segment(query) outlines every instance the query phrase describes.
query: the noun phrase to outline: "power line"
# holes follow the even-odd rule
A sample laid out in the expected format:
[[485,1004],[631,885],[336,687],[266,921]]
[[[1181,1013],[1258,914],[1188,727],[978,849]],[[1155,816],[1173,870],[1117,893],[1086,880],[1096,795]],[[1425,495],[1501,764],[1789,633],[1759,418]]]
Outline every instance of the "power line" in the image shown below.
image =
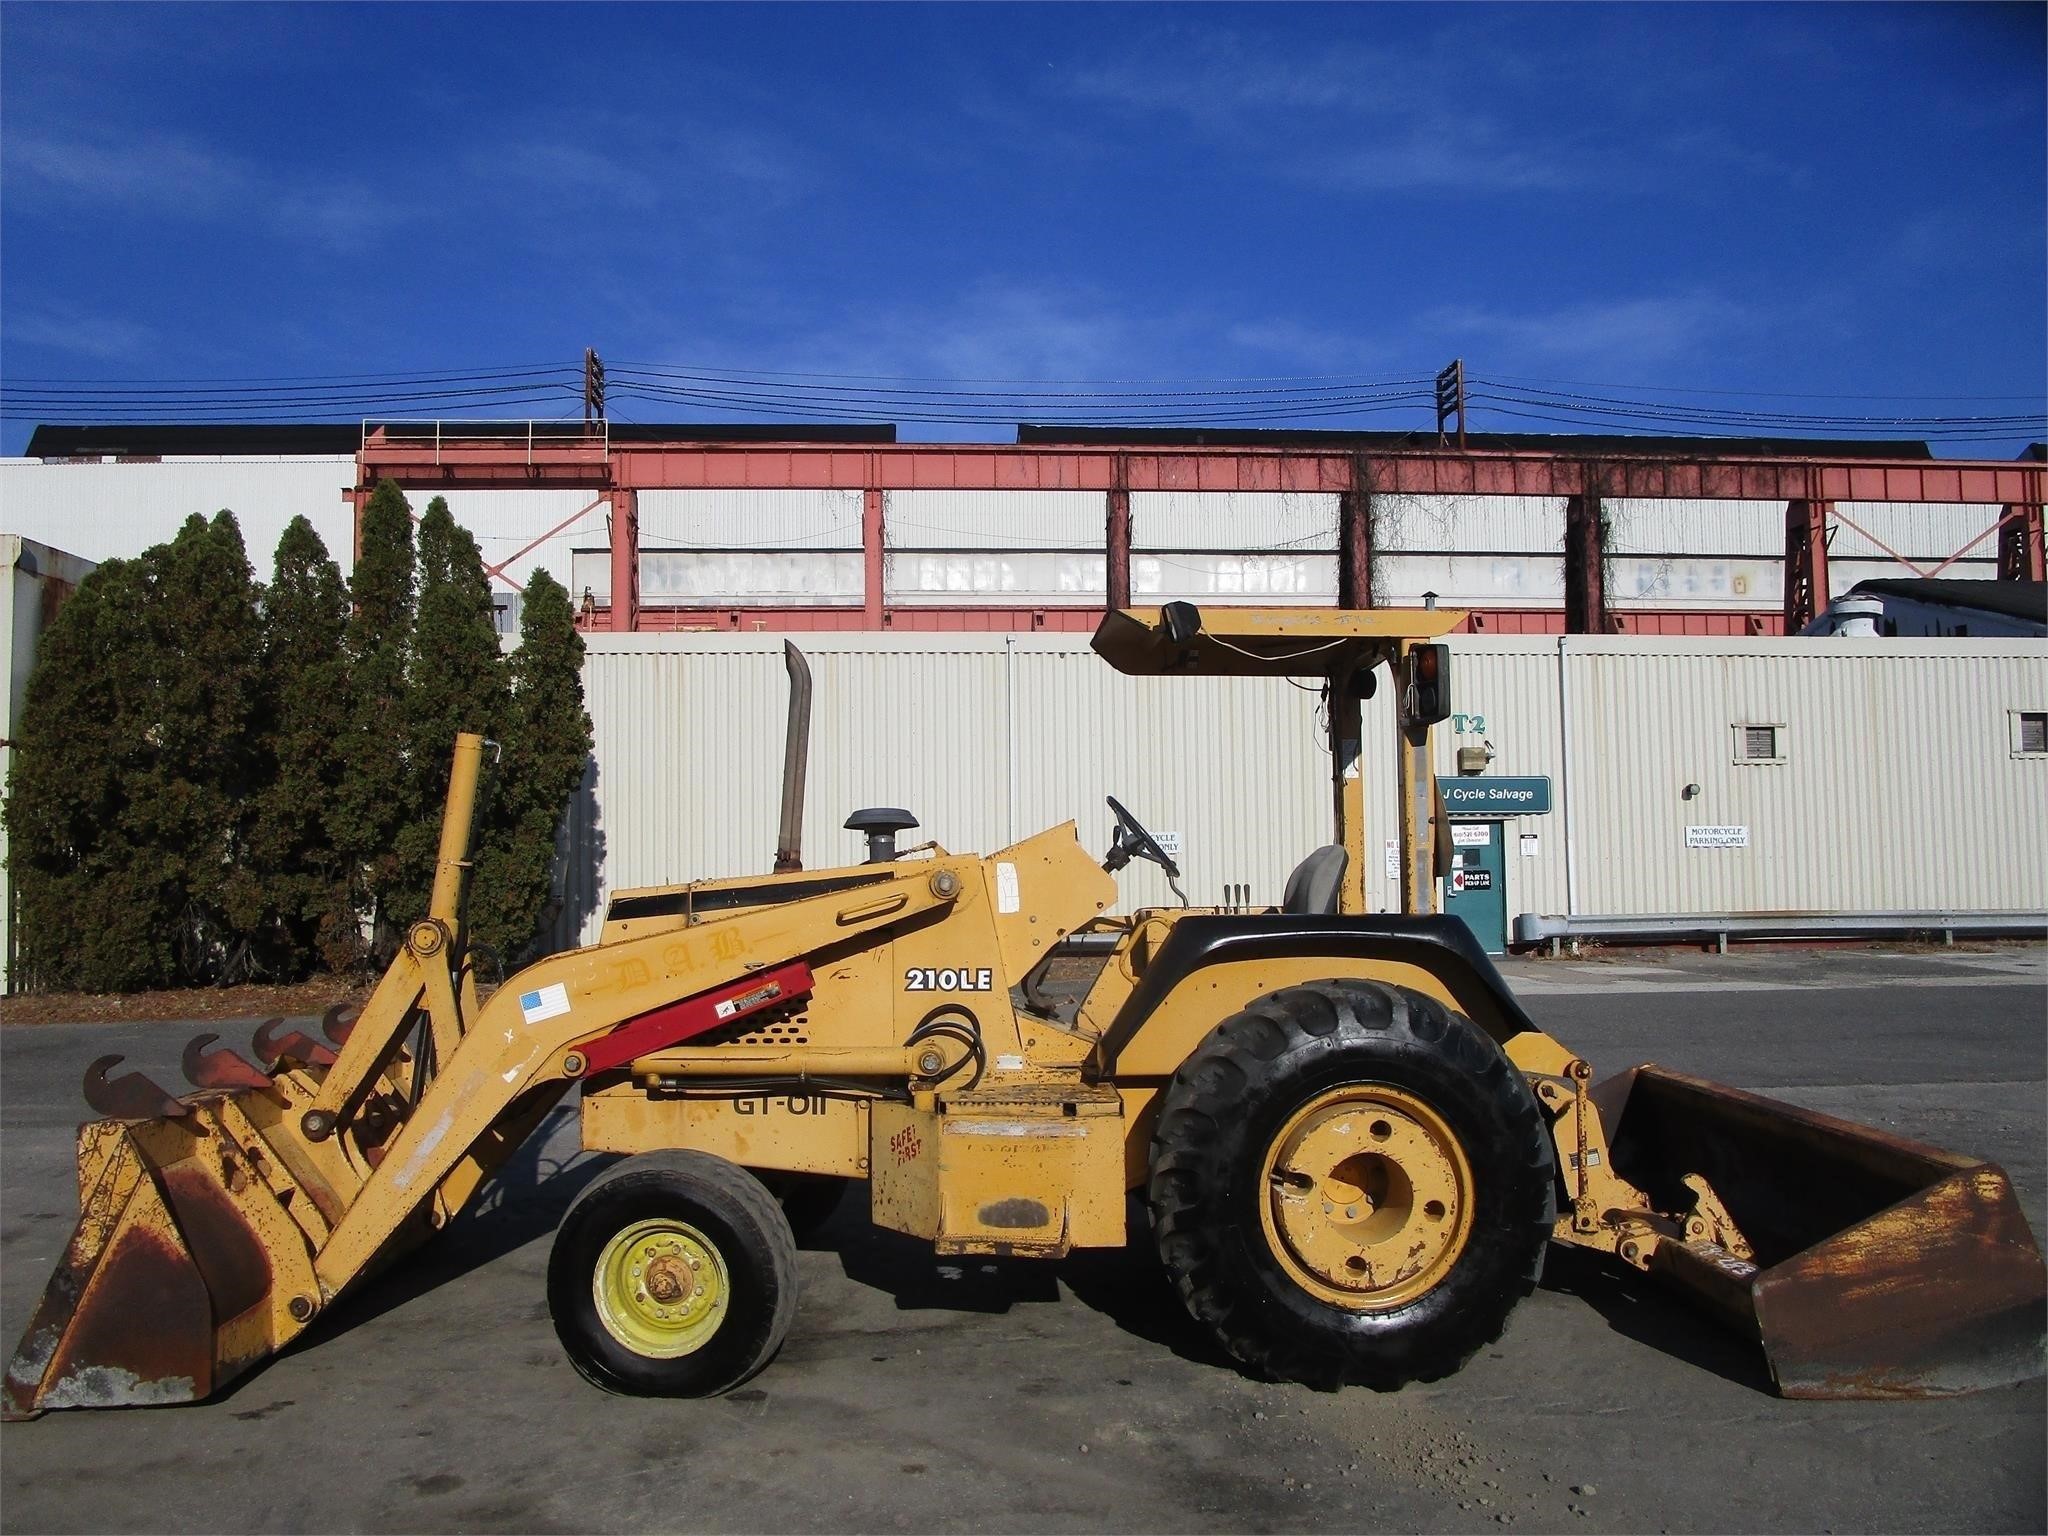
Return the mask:
[[566,376],[575,370],[564,364],[524,364],[425,372],[279,376],[227,377],[204,379],[108,379],[84,380],[61,376],[14,376],[11,382],[102,387],[135,385],[155,389],[187,385],[218,386],[233,384],[263,385],[300,383],[341,385],[358,382],[394,381],[412,383],[552,374]]
[[[670,363],[611,365],[607,398],[664,404],[741,420],[788,418],[994,426],[1028,419],[1056,425],[1213,426],[1345,421],[1412,410],[1421,423],[1433,401],[1432,378],[1330,374],[1207,379],[995,379],[760,370]],[[303,421],[340,413],[369,417],[405,412],[497,412],[587,400],[588,370],[568,365],[523,364],[398,372],[207,380],[87,380],[29,377],[0,380],[0,416],[51,415],[84,423],[148,418],[185,423],[258,420]],[[1625,432],[1659,431],[1717,436],[1795,434],[1819,437],[1901,433],[1936,441],[2007,441],[2048,433],[2048,416],[2039,411],[1879,411],[1869,404],[1985,406],[2044,398],[2018,395],[1933,396],[1750,392],[1655,385],[1622,385],[1471,374],[1469,399],[1496,417]],[[1794,410],[1772,403],[1788,400],[1826,402],[1856,409]]]
[[[1196,385],[1231,385],[1304,383],[1355,378],[1349,374],[1254,376],[1237,378],[1179,379],[996,378],[952,375],[893,375],[765,370],[723,370],[735,376],[765,379],[813,379],[901,383],[998,384],[1010,387],[1055,385],[1066,386],[1097,384],[1125,386],[1167,384]],[[676,363],[627,363],[612,366],[654,371],[666,368],[699,368],[712,372],[711,366]],[[1400,382],[1427,382],[1427,378]]]
[[[1920,423],[2022,425],[2038,418],[2035,414],[2014,413],[1994,416],[1899,415],[1887,416],[1864,415],[1848,416],[1749,410],[1733,407],[1710,409],[1615,397],[1552,392],[1541,393],[1499,385],[1508,392],[1486,397],[1530,404],[1545,404],[1560,409],[1608,410],[1614,413],[1666,418],[1724,421],[1768,421],[1845,427],[1908,426]],[[1474,382],[1483,385],[1499,381],[1475,378]]]
[[1932,402],[2048,401],[2048,393],[2003,395],[1947,394],[1901,395],[1797,392],[1761,389],[1739,390],[1663,385],[1617,383],[1606,381],[1531,378],[1497,374],[1490,376],[1495,382],[1610,390],[1636,389],[1654,393],[1688,394],[1760,399],[1877,400]]
[[[1364,390],[1419,389],[1431,383],[1429,378],[1366,380],[1331,375],[1332,382],[1269,388],[1189,388],[1170,390],[1094,390],[1030,391],[1034,399],[1152,399],[1311,396],[1335,391],[1354,392]],[[803,385],[782,387],[833,395],[880,396],[914,393],[953,398],[1015,399],[1024,391],[1022,386],[1030,381],[1018,381],[1000,390],[939,389],[921,392],[836,385]],[[612,365],[612,377],[668,379],[721,384],[750,385],[763,382],[761,376],[705,371],[680,371],[639,368],[628,365]],[[903,379],[884,381],[893,384],[909,384],[927,381]],[[978,382],[969,379],[937,382],[960,383]]]

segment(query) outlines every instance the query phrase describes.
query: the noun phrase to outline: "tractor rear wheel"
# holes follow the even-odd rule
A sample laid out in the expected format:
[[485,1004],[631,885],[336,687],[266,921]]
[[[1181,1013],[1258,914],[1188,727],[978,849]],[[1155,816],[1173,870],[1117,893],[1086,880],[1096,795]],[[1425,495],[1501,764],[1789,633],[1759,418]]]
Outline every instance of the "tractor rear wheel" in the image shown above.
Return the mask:
[[1149,1197],[1159,1254],[1189,1309],[1236,1359],[1261,1373],[1332,1389],[1349,1382],[1388,1388],[1449,1374],[1500,1333],[1514,1304],[1534,1287],[1554,1218],[1555,1159],[1547,1124],[1526,1082],[1493,1039],[1465,1016],[1409,989],[1358,980],[1330,980],[1276,991],[1218,1026],[1180,1068],[1164,1097],[1151,1152]]
[[548,1302],[559,1338],[579,1373],[606,1390],[636,1395],[709,1396],[734,1388],[762,1368],[778,1349],[794,1316],[797,1295],[796,1248],[788,1220],[768,1189],[747,1170],[719,1158],[695,1151],[666,1151],[631,1157],[593,1182],[572,1204],[556,1236],[548,1264]]

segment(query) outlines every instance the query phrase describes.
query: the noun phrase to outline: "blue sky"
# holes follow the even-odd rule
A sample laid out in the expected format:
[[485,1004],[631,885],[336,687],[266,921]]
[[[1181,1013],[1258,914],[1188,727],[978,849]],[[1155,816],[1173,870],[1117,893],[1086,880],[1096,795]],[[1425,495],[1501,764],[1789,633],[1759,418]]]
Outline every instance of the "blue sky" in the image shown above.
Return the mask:
[[[2035,6],[1146,7],[52,6],[10,0],[0,12],[0,363],[7,380],[202,380],[339,375],[574,361],[592,344],[610,360],[817,373],[988,379],[1189,379],[1427,375],[1455,354],[1492,376],[1783,396],[2034,396],[2032,403],[1935,403],[1944,414],[2039,409],[2048,359],[2043,7]],[[677,420],[704,412],[621,399],[621,417]],[[0,449],[18,452],[30,423],[6,421]],[[1543,428],[1477,410],[1474,426]]]

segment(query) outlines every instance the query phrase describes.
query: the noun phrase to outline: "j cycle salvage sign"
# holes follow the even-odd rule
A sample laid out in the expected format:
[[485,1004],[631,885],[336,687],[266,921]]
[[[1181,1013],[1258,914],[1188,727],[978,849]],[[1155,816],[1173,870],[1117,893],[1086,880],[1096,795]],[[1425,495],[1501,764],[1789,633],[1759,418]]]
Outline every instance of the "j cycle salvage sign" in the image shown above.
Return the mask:
[[1438,782],[1448,815],[1498,817],[1549,813],[1551,806],[1551,782],[1548,776],[1485,776],[1481,777],[1440,778]]

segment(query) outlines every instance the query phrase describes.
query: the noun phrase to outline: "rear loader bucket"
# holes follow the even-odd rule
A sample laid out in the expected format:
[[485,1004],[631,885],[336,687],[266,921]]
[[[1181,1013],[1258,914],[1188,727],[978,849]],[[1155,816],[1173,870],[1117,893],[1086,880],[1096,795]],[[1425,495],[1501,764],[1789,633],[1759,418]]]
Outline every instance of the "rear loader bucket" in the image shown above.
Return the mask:
[[1655,1246],[1649,1267],[1756,1334],[1781,1394],[1801,1398],[1893,1398],[1952,1394],[2027,1380],[2042,1373],[2048,1289],[2042,1257],[2003,1170],[1997,1166],[1731,1088],[1645,1065],[1603,1082],[1592,1094],[1607,1130],[1615,1171],[1664,1210],[1692,1209],[1702,1179],[1753,1252],[1744,1256],[1711,1241],[1668,1239]]

